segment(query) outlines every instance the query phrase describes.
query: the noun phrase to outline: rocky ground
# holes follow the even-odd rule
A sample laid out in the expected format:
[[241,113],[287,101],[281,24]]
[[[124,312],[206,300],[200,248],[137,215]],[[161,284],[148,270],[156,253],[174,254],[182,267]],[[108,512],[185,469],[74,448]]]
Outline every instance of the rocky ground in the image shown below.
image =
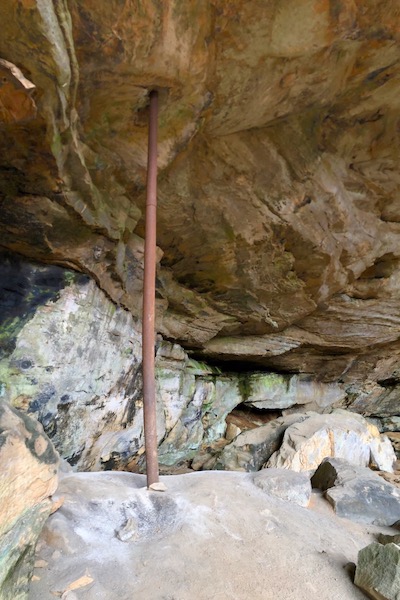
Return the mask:
[[[254,600],[272,598],[283,600],[353,600],[367,598],[353,583],[354,568],[359,550],[374,541],[379,533],[397,533],[389,527],[358,523],[337,516],[318,490],[312,492],[307,475],[286,471],[271,483],[266,480],[269,469],[257,474],[209,471],[161,478],[168,488],[166,492],[147,491],[144,476],[125,473],[69,473],[62,478],[58,493],[64,504],[48,520],[38,545],[35,575],[31,585],[30,600],[53,600],[55,596],[67,600],[130,600],[135,597],[144,600]],[[288,494],[287,477],[299,477],[297,482],[290,481]]]

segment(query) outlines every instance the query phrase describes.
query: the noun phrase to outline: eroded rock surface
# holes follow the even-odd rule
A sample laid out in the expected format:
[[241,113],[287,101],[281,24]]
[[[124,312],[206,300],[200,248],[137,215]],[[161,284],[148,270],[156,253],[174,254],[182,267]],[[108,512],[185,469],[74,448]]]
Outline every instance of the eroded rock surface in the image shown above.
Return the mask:
[[354,465],[365,466],[373,464],[382,470],[391,472],[396,458],[393,448],[388,438],[380,435],[378,430],[359,415],[336,409],[332,414],[312,415],[308,418],[292,425],[286,429],[281,446],[271,457],[267,463],[268,467],[288,468],[297,471],[315,470],[325,457],[334,457],[343,459]]
[[[199,600],[226,598],[228,593],[240,600],[265,600],[265,591],[282,600],[311,600],[345,598],[362,599],[363,595],[353,584],[343,567],[350,561],[355,563],[358,551],[374,539],[362,526],[339,519],[330,511],[323,511],[324,500],[314,493],[313,503],[319,510],[313,511],[265,493],[252,483],[252,475],[244,473],[207,472],[173,476],[161,479],[169,489],[165,492],[150,492],[145,487],[145,477],[128,473],[103,473],[74,473],[62,479],[58,493],[65,498],[63,505],[47,522],[38,551],[38,560],[49,562],[47,568],[38,568],[35,573],[41,578],[32,583],[30,600],[49,600],[61,594],[80,578],[83,587],[75,591],[77,597],[81,596],[88,600],[106,600],[138,598],[195,598]],[[285,471],[281,477],[290,480],[291,472]],[[128,514],[132,520],[127,524]]]
[[307,473],[301,473],[280,469],[271,469],[264,469],[255,475],[253,479],[254,483],[266,493],[286,501],[294,503],[307,508],[311,498],[311,487],[310,478]]
[[[143,192],[146,157],[147,90],[157,87],[161,97],[159,160],[160,169],[157,300],[159,332],[210,357],[256,362],[273,370],[302,372],[332,381],[341,378],[353,390],[356,410],[376,414],[383,401],[388,415],[398,414],[396,373],[399,351],[399,141],[396,133],[399,116],[399,15],[397,3],[314,1],[257,3],[197,0],[186,5],[176,0],[135,2],[98,1],[4,0],[0,7],[2,69],[7,68],[2,84],[0,189],[2,245],[37,259],[71,266],[92,276],[109,296],[136,316],[140,315],[143,244]],[[383,383],[394,380],[394,391]]]
[[309,415],[300,413],[295,415],[289,415],[285,417],[280,417],[265,425],[247,430],[241,433],[217,455],[209,467],[225,470],[231,470],[256,471],[260,470],[273,454],[280,448],[286,429],[296,423],[308,418]]
[[[1,395],[15,406],[35,415],[42,423],[63,457],[81,470],[118,469],[143,469],[143,406],[141,372],[141,326],[128,311],[114,305],[90,278],[56,266],[38,265],[4,254],[1,269],[0,303],[2,307],[2,356],[0,360]],[[257,372],[243,373],[227,372],[190,358],[180,345],[164,341],[158,338],[156,363],[158,415],[157,421],[160,461],[164,467],[173,467],[182,462],[188,464],[203,448],[226,436],[228,414],[239,404],[261,406],[277,410],[294,406],[326,408],[345,394],[338,384],[314,383],[309,377]],[[278,446],[274,445],[269,454],[264,453],[258,469]],[[285,421],[293,423],[295,419],[288,416]]]
[[398,598],[400,589],[400,546],[393,544],[384,545],[373,543],[360,551],[358,557],[358,562],[355,575],[355,584],[368,594],[368,597],[377,600],[395,600]]
[[28,594],[29,582],[33,570],[35,546],[39,535],[52,507],[51,496],[57,488],[58,455],[51,442],[44,433],[40,424],[28,416],[16,410],[0,400],[0,460],[1,464],[0,477],[0,597],[4,600],[25,600]]

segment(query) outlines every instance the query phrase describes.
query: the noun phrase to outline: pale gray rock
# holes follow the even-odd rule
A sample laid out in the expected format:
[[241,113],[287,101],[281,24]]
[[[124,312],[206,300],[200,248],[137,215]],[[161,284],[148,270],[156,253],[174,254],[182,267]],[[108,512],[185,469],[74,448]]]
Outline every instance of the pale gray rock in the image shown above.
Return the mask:
[[377,428],[369,423],[360,415],[342,410],[337,410],[330,414],[316,414],[305,420],[295,423],[286,429],[281,447],[272,455],[267,464],[268,467],[288,468],[297,471],[316,469],[325,457],[335,457],[342,458],[353,464],[361,466],[367,466],[371,463],[377,464],[378,469],[391,472],[396,458],[393,448],[390,442],[385,436],[381,436]]
[[325,491],[325,497],[332,505],[337,515],[361,523],[368,523],[385,526],[392,526],[400,517],[400,489],[383,480],[380,476],[368,469],[352,465],[341,459],[325,459],[311,479],[312,486]]
[[344,399],[345,393],[339,384],[326,384],[310,380],[309,376],[299,375],[295,375],[291,376],[273,373],[254,373],[246,376],[246,385],[247,393],[244,402],[260,409],[286,409],[295,405],[304,406],[304,410],[310,409],[313,410],[323,409],[331,405]]
[[[329,512],[320,510],[323,499],[315,495],[316,510],[304,508],[263,492],[254,485],[252,476],[246,473],[210,471],[168,477],[168,494],[158,494],[145,490],[145,477],[123,472],[75,473],[62,479],[58,493],[65,498],[63,506],[48,520],[41,539],[38,557],[49,565],[35,572],[41,579],[32,582],[30,600],[51,600],[62,595],[71,583],[88,572],[93,581],[87,587],[75,590],[78,597],[86,600],[149,599],[209,600],[231,596],[241,600],[264,600],[267,588],[270,596],[282,600],[312,600],[363,599],[362,591],[354,587],[342,566],[349,562],[356,562],[358,550],[370,543],[370,537],[363,528],[336,518]],[[149,502],[153,499],[174,501],[162,505],[160,512]],[[259,566],[268,565],[267,571]]]
[[300,506],[307,507],[310,501],[312,490],[309,476],[305,473],[299,473],[283,469],[272,469],[263,469],[253,476],[253,482],[266,493],[277,497],[283,500],[297,504]]
[[[112,544],[112,540],[116,538],[120,541],[127,542],[131,540],[139,541],[145,539],[157,538],[173,530],[180,522],[179,510],[175,501],[168,493],[156,493],[147,489],[145,476],[128,473],[89,473],[73,473],[64,477],[58,493],[64,499],[61,507],[46,525],[45,535],[53,536],[70,528],[73,532],[73,541],[70,546],[60,533],[60,548],[63,552],[70,553],[79,548],[92,552],[96,551],[96,535],[107,536]],[[89,522],[93,536],[82,536],[81,532]]]
[[354,583],[359,587],[371,598],[375,600],[398,600],[400,596],[400,546],[392,543],[385,545],[374,543],[359,551],[358,560]]

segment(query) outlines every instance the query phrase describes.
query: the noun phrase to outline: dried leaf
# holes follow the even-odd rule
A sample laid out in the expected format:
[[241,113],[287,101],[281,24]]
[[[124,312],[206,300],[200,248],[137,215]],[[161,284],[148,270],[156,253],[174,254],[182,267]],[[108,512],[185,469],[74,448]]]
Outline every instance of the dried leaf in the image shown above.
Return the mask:
[[87,570],[85,574],[86,575],[84,575],[78,579],[69,584],[67,588],[65,589],[64,594],[69,591],[72,591],[86,586],[93,582],[94,580],[89,574]]
[[68,600],[70,592],[74,590],[82,588],[92,583],[94,580],[89,573],[87,569],[84,575],[70,583],[67,587],[63,592],[57,591],[52,591],[51,593],[56,596],[61,597],[61,600]]
[[50,514],[52,514],[58,510],[63,504],[65,499],[64,495],[63,497],[60,498],[54,501],[52,505]]

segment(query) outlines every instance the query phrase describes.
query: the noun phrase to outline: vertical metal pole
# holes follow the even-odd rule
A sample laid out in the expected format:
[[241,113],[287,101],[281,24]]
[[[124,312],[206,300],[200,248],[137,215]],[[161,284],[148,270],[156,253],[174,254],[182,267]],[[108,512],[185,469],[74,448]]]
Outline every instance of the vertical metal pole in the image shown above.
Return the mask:
[[155,289],[156,267],[156,217],[157,195],[157,131],[158,109],[158,92],[153,90],[150,94],[150,104],[148,150],[147,189],[145,223],[144,278],[143,295],[142,338],[143,397],[144,401],[144,428],[146,461],[147,487],[159,481],[159,473],[157,447],[156,413],[155,378]]

